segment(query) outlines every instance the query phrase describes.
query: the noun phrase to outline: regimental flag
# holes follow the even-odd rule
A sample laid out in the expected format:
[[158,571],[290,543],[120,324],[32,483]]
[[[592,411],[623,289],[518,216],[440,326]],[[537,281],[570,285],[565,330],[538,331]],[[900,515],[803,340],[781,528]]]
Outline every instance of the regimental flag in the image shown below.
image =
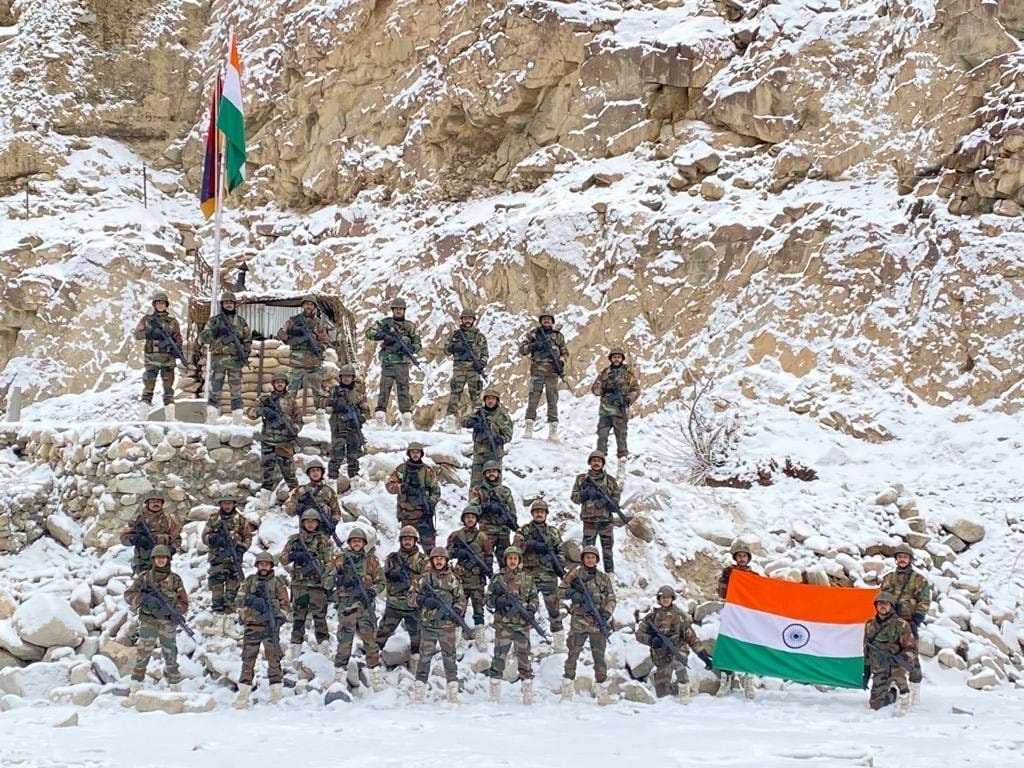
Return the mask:
[[246,156],[244,118],[241,85],[241,67],[234,34],[230,40],[228,61],[224,79],[223,92],[218,111],[217,126],[224,135],[225,147],[225,189],[230,192],[242,184],[244,180],[244,167]]
[[755,574],[734,569],[731,573],[718,637],[714,651],[714,666],[719,669],[780,678],[798,682],[860,689],[862,683],[864,623],[874,615],[873,601],[878,590],[809,585],[762,577]]
[[207,135],[202,183],[199,196],[200,200],[201,211],[207,219],[215,214],[217,201],[217,184],[220,173],[220,167],[221,155],[219,149],[219,134],[217,128],[217,114],[223,88],[222,77],[218,74],[215,89],[211,99],[210,116]]

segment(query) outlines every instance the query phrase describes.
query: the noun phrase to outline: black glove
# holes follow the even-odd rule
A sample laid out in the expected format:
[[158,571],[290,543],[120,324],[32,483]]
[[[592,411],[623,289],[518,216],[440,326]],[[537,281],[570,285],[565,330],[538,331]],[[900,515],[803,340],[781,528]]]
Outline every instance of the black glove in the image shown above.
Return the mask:
[[437,609],[441,607],[441,602],[436,598],[431,596],[427,596],[418,599],[418,604],[422,609],[429,610]]
[[219,530],[210,534],[209,539],[210,545],[219,549],[223,549],[231,546],[231,541],[229,537]]
[[495,606],[497,610],[502,613],[509,613],[514,610],[514,602],[508,595],[503,594],[495,599]]
[[915,631],[922,625],[925,619],[925,614],[921,613],[915,613],[911,615],[910,622]]
[[713,660],[711,656],[706,651],[702,650],[697,652],[698,658],[703,662],[706,669],[710,671],[713,667]]
[[152,549],[155,545],[153,538],[142,531],[138,531],[131,538],[132,544],[141,549],[148,550]]
[[870,681],[871,676],[871,672],[869,666],[864,666],[863,670],[862,685],[862,689],[867,689]]
[[654,634],[649,639],[649,645],[651,649],[655,650],[659,650],[663,649],[667,647],[665,642],[660,635]]
[[153,594],[145,594],[141,600],[141,608],[147,612],[154,615],[161,615],[164,611],[164,606],[160,598]]
[[394,583],[404,583],[406,580],[403,570],[399,569],[392,569],[385,572],[385,577],[387,581]]
[[611,613],[605,610],[600,610],[599,612],[602,619],[604,623],[610,625],[611,617]]
[[234,547],[236,555],[241,558],[248,549],[242,544],[235,544]]
[[299,337],[304,335],[303,330],[298,327],[296,323],[289,326],[287,332],[287,336],[291,338]]
[[546,346],[542,342],[538,341],[533,341],[529,346],[530,352],[540,352],[544,350]]
[[595,501],[600,498],[599,493],[591,485],[585,485],[581,487],[580,493],[580,497],[583,502]]
[[376,591],[371,588],[366,588],[366,594],[371,601],[375,600],[376,596]]
[[457,355],[468,355],[470,351],[469,347],[465,344],[461,342],[457,341],[452,343],[451,348],[452,354]]
[[308,554],[301,550],[293,550],[290,556],[290,559],[293,564],[301,567],[309,564],[310,558]]
[[542,544],[534,540],[528,540],[525,544],[524,553],[533,554],[541,554],[546,552],[546,547]]

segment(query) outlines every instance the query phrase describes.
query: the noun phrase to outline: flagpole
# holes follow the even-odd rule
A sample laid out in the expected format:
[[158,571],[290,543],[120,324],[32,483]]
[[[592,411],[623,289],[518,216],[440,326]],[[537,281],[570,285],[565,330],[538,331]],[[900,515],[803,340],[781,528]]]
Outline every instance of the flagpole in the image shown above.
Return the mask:
[[[218,298],[220,290],[220,262],[223,192],[222,154],[220,150],[220,133],[217,129],[215,136],[214,186],[215,191],[214,244],[214,255],[212,269],[210,305],[210,319],[214,317],[217,312],[219,303]],[[209,403],[212,386],[212,345],[208,345],[207,349],[206,362],[206,372],[204,384],[204,400]],[[212,100],[213,106],[211,119],[215,127],[217,123],[217,113],[219,109],[219,95],[215,93]],[[215,92],[220,78],[219,71],[214,83]]]

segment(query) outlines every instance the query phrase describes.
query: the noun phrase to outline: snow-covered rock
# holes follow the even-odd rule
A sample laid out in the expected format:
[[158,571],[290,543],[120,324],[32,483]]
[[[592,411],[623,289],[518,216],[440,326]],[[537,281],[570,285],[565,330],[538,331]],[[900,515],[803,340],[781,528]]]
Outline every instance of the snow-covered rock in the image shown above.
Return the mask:
[[43,647],[65,646],[74,648],[81,644],[88,634],[82,619],[66,601],[54,595],[44,593],[34,595],[17,608],[12,618],[13,627],[24,642]]
[[957,537],[968,545],[979,542],[985,537],[985,529],[983,525],[975,520],[960,517],[943,524],[944,529]]
[[0,649],[9,653],[19,660],[31,662],[41,660],[46,652],[46,648],[25,642],[14,628],[12,619],[2,619],[0,623]]
[[55,689],[69,684],[70,667],[66,663],[56,662],[37,662],[22,668],[8,668],[0,671],[0,691],[16,695],[28,699],[48,698],[51,691]]

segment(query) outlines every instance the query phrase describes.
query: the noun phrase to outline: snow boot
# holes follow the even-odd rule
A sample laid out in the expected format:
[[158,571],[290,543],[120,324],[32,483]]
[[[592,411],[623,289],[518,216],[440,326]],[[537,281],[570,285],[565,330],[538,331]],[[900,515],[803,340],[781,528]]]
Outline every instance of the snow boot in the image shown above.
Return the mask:
[[335,679],[334,677],[336,683],[347,683],[348,676],[347,669],[347,665],[345,666],[335,667]]
[[317,645],[317,649],[319,653],[327,657],[330,657],[330,641],[327,639],[320,641]]
[[449,415],[445,417],[442,428],[442,431],[449,433],[454,433],[457,431],[456,420],[454,415]]
[[275,683],[270,685],[269,692],[270,701],[277,704],[283,697],[283,683]]
[[240,408],[232,410],[231,414],[232,420],[232,425],[239,426],[243,424],[244,410]]
[[150,413],[152,409],[152,405],[150,403],[140,402],[138,408],[138,418],[142,421],[148,421]]
[[533,434],[534,426],[535,422],[531,419],[526,419],[523,436],[526,439],[533,439]]
[[385,690],[386,686],[380,666],[369,669],[369,680],[373,691],[379,693]]
[[910,685],[910,691],[911,705],[917,705],[920,701],[920,691],[921,683],[916,683],[912,682]]
[[403,431],[410,431],[413,429],[412,418],[412,412],[406,412],[401,414],[401,427]]
[[601,706],[606,706],[612,704],[614,700],[610,694],[606,683],[594,683],[594,693],[597,704]]
[[484,633],[484,626],[475,626],[473,637],[475,644],[476,650],[484,653],[487,649],[487,645]]
[[492,679],[489,684],[489,701],[495,704],[499,704],[501,700],[501,681],[497,679]]
[[718,689],[716,693],[716,697],[724,697],[729,695],[732,687],[733,677],[731,673],[723,672],[720,679]]
[[301,643],[290,643],[286,653],[286,663],[294,666],[298,660],[301,650]]
[[744,696],[747,700],[753,700],[755,697],[755,687],[753,677],[750,675],[742,675],[741,680]]
[[143,681],[131,680],[129,687],[129,692],[128,694],[129,698],[134,698],[139,692],[143,686]]
[[206,423],[209,425],[216,425],[220,414],[219,409],[215,406],[207,405],[206,410]]
[[561,701],[566,702],[572,701],[574,693],[574,681],[564,677],[561,682],[561,690],[560,688]]
[[239,684],[238,689],[238,693],[231,706],[236,709],[245,709],[249,707],[249,698],[252,688],[251,684]]
[[175,407],[173,403],[164,405],[164,422],[171,422],[175,421]]
[[272,491],[268,489],[261,489],[260,496],[258,502],[258,510],[265,513],[269,511],[271,505],[272,495]]
[[522,703],[527,706],[532,705],[533,703],[533,683],[532,679],[524,679],[521,684]]
[[459,683],[456,681],[447,682],[446,689],[447,702],[455,704],[460,703],[459,694]]
[[414,703],[419,704],[424,703],[427,689],[427,683],[418,680],[414,683],[413,696]]
[[329,429],[328,417],[326,411],[322,409],[318,409],[316,412],[315,422],[318,429],[325,430]]
[[385,411],[375,411],[375,426],[379,428],[384,428],[386,425],[386,415]]
[[552,646],[552,651],[555,653],[567,653],[566,636],[566,632],[562,630],[553,633]]
[[626,457],[619,457],[616,470],[615,478],[620,487],[623,485],[626,471]]
[[687,705],[691,703],[692,699],[692,693],[691,688],[688,682],[681,682],[677,684],[676,699],[678,704],[683,705]]
[[548,430],[547,439],[548,441],[557,442],[558,438],[557,431],[557,422],[552,422],[548,424]]

